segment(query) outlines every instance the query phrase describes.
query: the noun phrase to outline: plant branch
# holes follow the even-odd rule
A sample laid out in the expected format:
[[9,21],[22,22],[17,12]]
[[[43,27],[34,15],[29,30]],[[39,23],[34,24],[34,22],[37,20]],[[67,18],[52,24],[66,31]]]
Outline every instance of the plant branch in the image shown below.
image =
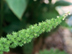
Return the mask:
[[16,32],[12,32],[12,34],[7,34],[7,38],[0,38],[0,54],[3,54],[4,50],[5,52],[9,52],[9,48],[14,48],[18,46],[22,46],[27,43],[31,42],[32,39],[35,38],[39,37],[40,34],[44,32],[50,32],[54,27],[55,29],[57,25],[58,26],[62,21],[63,20],[67,17],[69,13],[64,14],[66,15],[60,16],[62,17],[57,16],[57,19],[54,19],[54,18],[50,20],[46,20],[44,23],[44,21],[39,23],[40,24],[35,24],[30,26],[29,28],[20,30],[21,31]]

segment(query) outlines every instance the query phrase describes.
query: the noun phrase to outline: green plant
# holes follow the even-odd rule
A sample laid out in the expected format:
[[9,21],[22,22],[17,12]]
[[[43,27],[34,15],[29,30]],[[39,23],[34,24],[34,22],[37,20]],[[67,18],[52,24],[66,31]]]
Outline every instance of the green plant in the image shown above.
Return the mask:
[[[58,6],[67,6],[72,4],[69,2],[64,1],[60,0],[59,0],[55,3],[53,5],[52,0],[47,0],[50,2],[48,4],[44,3],[44,0],[0,0],[1,8],[0,9],[0,13],[1,17],[0,18],[0,37],[6,37],[6,34],[9,34],[7,33],[11,34],[13,30],[14,31],[19,31],[19,30],[27,28],[28,26],[33,24],[38,23],[47,19],[50,19],[54,17],[55,18],[57,18],[55,17],[59,15],[59,14],[57,10],[55,8]],[[25,48],[23,51],[27,51],[25,50],[27,46],[27,48],[30,46],[26,45],[23,47],[22,48],[26,47]],[[31,45],[34,46],[32,45],[33,43],[33,41],[32,43]]]
[[[51,18],[57,15],[59,15],[58,12],[56,10],[55,7],[57,7],[57,6],[68,6],[68,5],[71,5],[72,3],[69,2],[66,2],[66,1],[61,1],[62,0],[56,1],[54,4],[52,4],[52,0],[48,0],[49,2],[48,4],[45,4],[43,1],[45,0],[43,0],[41,1],[41,0],[37,0],[35,1],[35,0],[30,0],[30,1],[29,0],[6,0],[6,1],[9,7],[13,12],[20,19],[22,18],[23,12],[25,12],[26,9],[26,7],[28,3],[28,1],[30,3],[29,6],[32,5],[33,10],[34,9],[34,13],[36,13],[34,16],[34,17],[37,17],[35,15],[38,14],[38,11],[41,11],[39,12],[39,16],[41,14],[41,17],[43,15],[43,18],[45,18],[47,16],[47,19],[48,17]],[[51,13],[55,13],[55,15]],[[37,9],[34,8],[37,7]],[[47,10],[44,10],[44,9],[47,9]],[[42,4],[40,2],[42,2]],[[36,3],[35,5],[34,3]],[[34,4],[33,6],[32,4]],[[37,6],[38,4],[39,6]],[[46,14],[45,16],[44,14]],[[49,17],[50,14],[50,17]],[[34,7],[34,6],[36,6]],[[37,11],[37,13],[36,12]],[[46,11],[48,11],[46,12]],[[43,14],[43,13],[45,13]],[[24,5],[24,6],[23,5]],[[42,13],[43,12],[43,13]],[[42,13],[42,14],[41,13]],[[48,15],[48,16],[47,15]],[[51,16],[52,16],[52,17]]]
[[68,54],[64,51],[61,51],[57,49],[53,49],[47,50],[46,49],[44,50],[39,52],[39,54]]
[[39,23],[40,24],[35,24],[28,27],[30,28],[19,30],[21,31],[16,32],[12,32],[12,34],[7,34],[7,37],[5,39],[4,37],[0,38],[0,54],[3,54],[4,50],[5,52],[9,52],[9,47],[12,48],[14,48],[18,46],[22,46],[27,43],[31,42],[32,39],[35,38],[39,37],[40,34],[44,32],[49,32],[58,25],[63,21],[61,20],[64,20],[69,13],[65,14],[65,15],[60,17],[58,16],[57,15],[57,19],[46,20],[44,23],[44,21]]

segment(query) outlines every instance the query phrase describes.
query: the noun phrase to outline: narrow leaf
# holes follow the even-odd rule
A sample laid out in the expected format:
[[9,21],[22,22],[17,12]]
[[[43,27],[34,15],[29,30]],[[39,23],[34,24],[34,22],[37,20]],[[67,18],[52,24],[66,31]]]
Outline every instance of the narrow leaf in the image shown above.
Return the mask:
[[58,1],[53,5],[58,6],[65,6],[72,5],[72,3],[65,1],[59,0],[61,1]]

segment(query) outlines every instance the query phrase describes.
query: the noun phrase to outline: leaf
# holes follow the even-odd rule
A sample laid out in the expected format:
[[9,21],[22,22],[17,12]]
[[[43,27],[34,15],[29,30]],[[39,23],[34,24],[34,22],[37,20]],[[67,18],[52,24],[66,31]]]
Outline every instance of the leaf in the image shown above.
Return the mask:
[[28,0],[6,0],[7,3],[9,7],[18,18],[21,19],[22,16],[25,11],[25,10],[27,6]]
[[72,3],[65,1],[60,0],[62,1],[58,1],[53,5],[58,6],[65,6],[72,5]]

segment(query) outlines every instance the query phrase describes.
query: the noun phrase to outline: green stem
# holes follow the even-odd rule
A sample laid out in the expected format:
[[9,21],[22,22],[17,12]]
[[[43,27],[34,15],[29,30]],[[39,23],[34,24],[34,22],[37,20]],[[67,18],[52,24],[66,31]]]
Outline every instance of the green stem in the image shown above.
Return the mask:
[[2,29],[3,17],[4,14],[3,9],[3,2],[5,1],[1,0],[0,0],[1,2],[1,9],[0,13],[1,11],[0,16],[1,14],[0,23],[0,38],[2,34]]

